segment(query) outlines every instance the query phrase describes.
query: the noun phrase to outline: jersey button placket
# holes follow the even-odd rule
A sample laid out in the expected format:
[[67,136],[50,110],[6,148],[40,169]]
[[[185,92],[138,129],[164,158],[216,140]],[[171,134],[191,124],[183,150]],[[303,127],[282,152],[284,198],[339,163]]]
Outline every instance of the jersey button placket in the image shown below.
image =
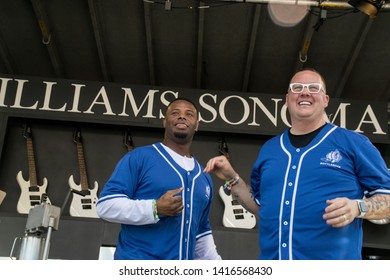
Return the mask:
[[185,197],[185,201],[183,202],[185,207],[183,210],[183,211],[185,214],[185,221],[183,235],[186,236],[183,240],[183,253],[185,257],[187,251],[188,245],[188,238],[187,240],[188,232],[191,230],[189,229],[190,223],[190,202],[191,192],[191,188],[189,187],[191,183],[190,174],[192,173],[188,172],[187,173],[187,181],[185,189],[186,193]]
[[293,153],[291,164],[288,171],[289,172],[288,177],[285,193],[282,219],[281,238],[280,248],[281,250],[281,259],[288,259],[289,257],[288,248],[290,232],[290,224],[289,222],[292,214],[292,210],[291,206],[294,190],[294,183],[296,179],[297,173],[297,168],[300,156],[300,149],[298,148],[295,153]]
[[284,228],[283,235],[281,241],[281,255],[282,253],[281,259],[289,259],[289,244],[292,240],[289,240],[290,233],[289,231],[291,230],[289,220],[293,214],[292,211],[292,199],[294,191],[296,186],[294,183],[297,179],[298,164],[301,156],[301,148],[295,149],[295,153],[292,158],[291,167],[288,184],[289,187],[286,191],[286,195],[284,203],[285,207],[283,207],[285,212],[290,214],[283,216],[287,218],[283,221]]

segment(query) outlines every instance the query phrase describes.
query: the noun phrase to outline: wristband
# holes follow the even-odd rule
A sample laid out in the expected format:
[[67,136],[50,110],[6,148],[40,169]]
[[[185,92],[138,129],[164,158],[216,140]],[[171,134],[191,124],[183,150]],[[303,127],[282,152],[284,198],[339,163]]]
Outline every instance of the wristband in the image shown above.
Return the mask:
[[156,200],[154,200],[152,201],[153,209],[153,215],[156,222],[157,220],[158,222],[159,218],[157,211],[157,204]]
[[235,187],[236,183],[237,185],[240,178],[238,174],[237,174],[232,178],[230,179],[225,181],[225,183],[223,187],[225,188],[223,189],[226,189],[230,191],[234,185]]

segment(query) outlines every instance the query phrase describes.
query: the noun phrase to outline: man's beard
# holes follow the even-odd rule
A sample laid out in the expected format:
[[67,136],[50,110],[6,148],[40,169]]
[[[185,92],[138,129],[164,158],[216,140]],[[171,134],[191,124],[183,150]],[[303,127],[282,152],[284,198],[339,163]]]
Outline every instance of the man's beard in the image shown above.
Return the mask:
[[175,138],[180,139],[186,139],[188,137],[188,133],[182,132],[174,132],[174,134],[173,134]]

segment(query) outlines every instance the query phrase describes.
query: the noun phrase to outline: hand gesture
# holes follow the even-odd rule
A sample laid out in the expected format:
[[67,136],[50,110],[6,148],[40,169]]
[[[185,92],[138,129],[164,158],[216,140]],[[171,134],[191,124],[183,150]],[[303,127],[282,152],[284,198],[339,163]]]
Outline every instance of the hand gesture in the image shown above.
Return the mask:
[[183,208],[182,196],[180,194],[184,188],[182,187],[177,189],[167,191],[164,195],[163,195],[156,201],[157,209],[157,214],[163,216],[174,216],[181,213],[181,212]]
[[237,174],[226,157],[227,156],[221,155],[223,156],[219,156],[212,158],[208,161],[204,170],[205,173],[209,173],[214,170],[215,175],[219,177],[221,179],[226,181],[232,178]]

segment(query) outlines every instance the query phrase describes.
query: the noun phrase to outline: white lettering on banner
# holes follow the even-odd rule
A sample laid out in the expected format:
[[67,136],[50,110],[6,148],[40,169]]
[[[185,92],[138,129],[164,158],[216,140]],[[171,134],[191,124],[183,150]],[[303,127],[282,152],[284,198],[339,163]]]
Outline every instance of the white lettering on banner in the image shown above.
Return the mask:
[[[179,97],[178,92],[168,91],[164,91],[161,95],[160,100],[165,107],[167,107],[169,105],[170,101],[171,100]],[[164,117],[165,115],[165,111],[160,110],[159,119],[165,118]],[[165,96],[167,94],[172,94],[173,96],[173,98],[171,99],[166,99]]]
[[2,81],[1,85],[0,94],[0,106],[3,107],[7,107],[4,102],[5,102],[6,91],[7,87],[9,81],[13,79],[0,78],[1,82]]
[[[376,129],[377,130],[372,133],[375,134],[386,134],[381,128],[379,123],[375,115],[375,114],[370,105],[368,105],[365,112],[364,113],[358,126],[355,130],[356,132],[363,133],[363,130],[359,129],[361,128],[361,124],[364,123],[373,124],[373,125]],[[370,115],[369,116],[371,119],[371,121],[366,121],[364,120],[366,115]]]
[[[199,90],[191,89],[182,89],[185,94],[174,90],[151,89],[144,86],[122,87],[109,83],[96,87],[97,83],[75,83],[65,80],[48,81],[37,78],[24,79],[18,78],[0,77],[0,109],[6,112],[4,108],[45,112],[73,113],[91,115],[108,118],[130,117],[129,122],[141,119],[162,119],[164,115],[164,110],[171,100],[180,96],[191,98],[199,107],[199,120],[205,124],[203,128],[211,130],[224,128],[226,131],[233,130],[261,132],[263,128],[268,134],[286,127],[290,127],[288,110],[282,98],[264,94],[253,94],[245,93],[241,95],[221,92],[215,93],[203,93]],[[329,122],[334,123],[342,127],[354,130],[359,133],[370,131],[368,136],[381,135],[387,135],[387,118],[382,118],[388,108],[379,102],[371,104],[360,102],[358,107],[357,102],[341,102],[336,99],[330,115],[325,117]],[[58,104],[60,100],[64,100],[62,104]]]
[[340,103],[340,104],[332,120],[327,120],[333,123],[337,117],[340,112],[340,126],[342,127],[346,127],[346,119],[347,121],[346,114],[346,107],[352,104],[349,103]]
[[29,109],[36,109],[38,104],[38,101],[36,101],[34,105],[32,105],[29,107],[25,107],[21,105],[21,101],[24,87],[24,84],[29,81],[27,80],[21,80],[15,79],[16,82],[17,80],[17,88],[15,100],[14,104],[11,106],[12,108]]
[[282,105],[281,112],[281,118],[284,124],[285,124],[289,127],[291,127],[291,125],[288,120],[288,109],[286,105],[284,105],[283,107]]
[[130,88],[121,88],[123,89],[125,93],[123,105],[123,110],[121,114],[118,115],[123,116],[129,116],[126,112],[126,100],[129,100],[131,106],[135,116],[139,116],[138,115],[146,101],[148,100],[147,113],[142,117],[147,118],[156,118],[152,113],[154,97],[156,92],[158,92],[158,90],[149,90],[149,91],[145,97],[141,105],[138,108],[132,91]]
[[[217,95],[205,94],[200,96],[199,101],[201,108],[205,109],[212,114],[212,118],[209,120],[205,119],[200,112],[200,120],[206,123],[210,123],[216,120],[218,113],[225,122],[230,124],[235,125],[241,124],[248,119],[250,112],[250,107],[247,101],[243,98],[239,96],[230,96],[222,100],[219,107],[219,112],[213,107],[208,104],[204,99],[207,96],[212,98],[215,104],[217,104]],[[274,125],[276,128],[278,125],[278,103],[283,99],[271,99],[275,104],[274,111],[272,114],[258,97],[249,97],[249,99],[253,100],[253,115],[252,122],[248,123],[248,126],[260,126],[260,124],[256,122],[256,107],[259,107],[262,111]],[[238,98],[242,103],[244,108],[244,112],[242,117],[239,122],[234,123],[228,120],[225,114],[225,107],[228,100],[233,97]],[[282,120],[285,124],[289,126],[289,121],[288,123],[287,118],[282,116]],[[281,113],[286,113],[286,110],[281,109]]]
[[81,88],[87,86],[83,84],[73,84],[71,85],[75,87],[75,89],[73,97],[73,102],[72,109],[67,112],[76,113],[81,113],[81,112],[78,108],[80,97],[81,92]]
[[[272,99],[275,103],[274,113],[273,115],[259,99],[259,98],[252,97],[248,97],[254,101],[253,112],[253,119],[252,123],[247,124],[250,125],[255,126],[259,126],[261,125],[255,122],[256,116],[256,105],[258,105],[268,118],[274,125],[276,128],[278,125],[277,119],[278,105],[279,101],[282,101],[282,99],[276,99],[272,98],[271,101]],[[288,123],[284,123],[287,125],[288,125]]]
[[[84,113],[90,114],[94,114],[94,112],[92,112],[92,107],[96,104],[101,104],[105,106],[106,110],[106,112],[102,114],[107,115],[115,115],[112,110],[111,107],[106,91],[104,86],[103,86],[95,98],[88,110],[87,109]],[[103,100],[103,101],[98,102],[97,99],[98,101],[99,96],[101,96]]]
[[208,111],[212,114],[212,118],[209,120],[204,119],[202,113],[199,114],[199,119],[201,122],[210,123],[211,123],[217,119],[218,114],[217,110],[213,107],[207,104],[208,103],[204,101],[205,97],[211,97],[213,100],[215,105],[217,102],[217,95],[213,95],[208,93],[200,96],[199,101],[200,106]]
[[63,104],[65,105],[59,109],[54,109],[49,107],[50,102],[51,98],[52,86],[58,83],[52,82],[46,82],[44,81],[45,85],[46,83],[46,88],[44,102],[43,106],[40,108],[39,109],[39,110],[52,111],[65,111],[65,110],[67,103]]
[[[221,101],[219,108],[219,113],[222,119],[223,120],[227,123],[233,125],[237,125],[241,124],[248,118],[250,109],[249,110],[249,106],[245,99],[241,97],[236,95],[232,95],[225,98]],[[227,102],[232,98],[236,98],[241,101],[242,104],[244,108],[244,112],[242,118],[237,122],[235,122],[235,123],[228,120],[225,114],[225,107]]]

